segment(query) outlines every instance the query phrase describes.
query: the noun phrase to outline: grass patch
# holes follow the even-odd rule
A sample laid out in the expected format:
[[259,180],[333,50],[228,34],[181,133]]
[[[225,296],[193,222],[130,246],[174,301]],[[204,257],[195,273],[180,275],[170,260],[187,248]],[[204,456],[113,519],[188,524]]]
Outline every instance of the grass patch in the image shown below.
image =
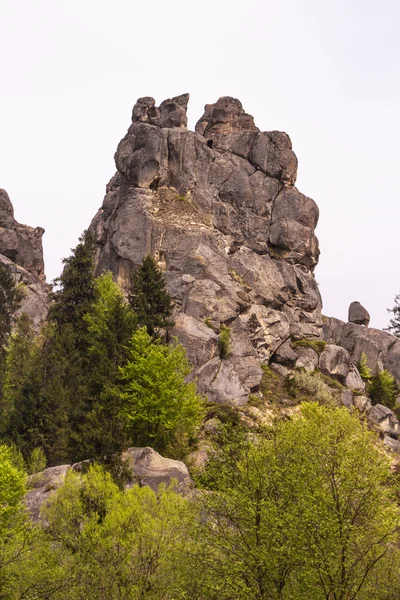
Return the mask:
[[280,376],[271,369],[266,363],[261,366],[263,373],[262,378],[260,384],[260,390],[265,400],[270,403],[279,403],[282,398],[284,394],[284,384]]
[[322,353],[325,348],[327,344],[326,342],[322,340],[308,339],[301,339],[303,340],[298,340],[292,341],[292,345],[294,348],[299,347],[309,348],[313,349],[319,356]]

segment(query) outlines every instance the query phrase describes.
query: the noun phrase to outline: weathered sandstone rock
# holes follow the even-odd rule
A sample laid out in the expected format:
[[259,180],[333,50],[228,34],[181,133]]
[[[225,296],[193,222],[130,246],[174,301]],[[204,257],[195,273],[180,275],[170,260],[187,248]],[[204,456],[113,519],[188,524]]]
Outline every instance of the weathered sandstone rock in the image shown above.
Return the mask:
[[[321,298],[312,272],[320,255],[314,231],[318,220],[318,209],[314,201],[295,189],[297,161],[288,136],[280,132],[260,132],[237,99],[225,97],[207,106],[194,132],[186,130],[186,110],[188,94],[164,102],[157,108],[154,99],[147,97],[139,99],[133,110],[131,126],[119,145],[115,155],[117,172],[108,185],[102,207],[93,220],[90,229],[97,239],[97,270],[110,269],[125,288],[129,288],[132,272],[150,252],[165,270],[167,284],[176,306],[174,335],[184,344],[194,368],[200,391],[206,393],[211,401],[241,405],[246,402],[250,392],[256,391],[261,379],[261,363],[269,361],[285,340],[321,336]],[[219,330],[221,323],[230,327],[230,353],[224,361],[219,357]]]
[[368,327],[370,320],[370,316],[368,312],[359,302],[355,301],[350,304],[349,308],[348,317],[348,321],[354,323]]
[[19,224],[15,219],[13,206],[6,191],[0,188],[0,263],[6,266],[12,275],[17,285],[18,283],[23,294],[20,311],[29,314],[36,328],[46,318],[48,307],[50,286],[45,283],[44,266],[42,240],[44,229],[40,227],[33,228],[28,226]]

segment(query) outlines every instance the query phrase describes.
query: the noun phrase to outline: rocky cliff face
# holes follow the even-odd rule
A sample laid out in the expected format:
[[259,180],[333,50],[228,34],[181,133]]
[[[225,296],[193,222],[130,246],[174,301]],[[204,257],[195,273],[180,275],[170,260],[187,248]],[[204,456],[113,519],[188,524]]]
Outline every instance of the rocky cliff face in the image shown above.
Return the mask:
[[[314,232],[318,219],[318,206],[295,188],[297,161],[287,134],[279,132],[260,132],[237,99],[226,97],[207,107],[194,132],[186,130],[188,94],[164,102],[157,108],[152,98],[141,98],[134,107],[131,126],[119,145],[115,155],[117,172],[108,185],[103,205],[90,226],[98,241],[98,270],[111,269],[124,287],[129,287],[132,272],[148,252],[155,256],[165,271],[169,290],[177,306],[174,332],[186,347],[201,389],[207,393],[210,400],[238,404],[245,403],[249,393],[259,385],[262,373],[260,364],[269,360],[286,340],[320,336],[322,328],[320,296],[313,274],[320,253]],[[222,324],[230,328],[230,353],[226,360],[220,360],[219,333]]]
[[13,206],[6,191],[0,188],[0,262],[8,266],[12,273],[16,282],[24,284],[24,295],[20,312],[26,312],[37,326],[46,318],[50,286],[45,283],[44,266],[42,240],[44,229],[40,227],[33,228],[19,223],[15,220]]

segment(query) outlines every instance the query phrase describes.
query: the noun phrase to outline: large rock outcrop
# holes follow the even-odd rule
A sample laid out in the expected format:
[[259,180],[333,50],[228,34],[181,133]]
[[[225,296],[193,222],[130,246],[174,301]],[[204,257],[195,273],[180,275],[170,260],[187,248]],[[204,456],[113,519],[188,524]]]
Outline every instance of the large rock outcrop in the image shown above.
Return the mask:
[[47,317],[48,299],[50,288],[45,282],[42,240],[44,229],[40,227],[33,228],[19,223],[15,220],[13,206],[6,191],[0,188],[0,262],[8,268],[14,277],[16,284],[21,284],[23,295],[20,312],[26,312],[31,318],[36,327]]
[[[297,162],[289,137],[283,132],[261,132],[236,98],[225,97],[208,106],[193,132],[186,129],[186,109],[188,98],[187,94],[164,101],[158,108],[152,98],[141,98],[133,108],[132,123],[117,149],[115,156],[117,172],[108,184],[102,207],[89,226],[98,243],[97,270],[110,269],[125,288],[130,286],[131,274],[148,252],[155,256],[165,271],[168,287],[177,307],[173,332],[184,344],[194,367],[200,390],[206,392],[211,401],[236,404],[246,403],[249,392],[257,389],[261,379],[261,363],[268,361],[287,340],[321,336],[321,299],[313,274],[319,255],[318,242],[314,232],[318,219],[318,205],[295,188]],[[219,333],[221,323],[230,327],[230,352],[227,359],[220,360]]]

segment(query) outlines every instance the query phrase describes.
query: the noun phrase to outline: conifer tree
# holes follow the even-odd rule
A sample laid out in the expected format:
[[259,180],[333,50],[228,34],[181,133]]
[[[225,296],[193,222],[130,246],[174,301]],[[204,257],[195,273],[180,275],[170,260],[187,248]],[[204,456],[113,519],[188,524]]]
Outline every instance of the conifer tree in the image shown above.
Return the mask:
[[400,294],[396,295],[394,300],[395,302],[393,309],[387,309],[389,313],[393,313],[393,317],[390,320],[389,326],[385,329],[395,335],[396,337],[400,337]]
[[158,267],[153,257],[148,254],[144,259],[142,264],[133,275],[130,296],[130,303],[136,315],[137,321],[139,327],[145,327],[150,336],[155,337],[159,328],[168,328],[174,324],[171,318],[173,311],[173,303],[171,297],[166,290],[166,285],[164,276]]
[[114,388],[120,367],[126,362],[128,355],[128,344],[136,324],[135,316],[130,306],[125,301],[122,291],[114,281],[110,272],[106,272],[96,279],[97,298],[84,318],[88,328],[87,337],[86,380],[80,391],[80,396],[83,400],[84,421],[79,427],[76,437],[78,458],[94,458],[110,466],[116,455],[126,448],[125,423],[120,414],[120,398]]
[[53,293],[53,303],[49,311],[49,320],[56,322],[58,326],[67,325],[72,325],[78,336],[78,338],[87,327],[82,317],[89,311],[91,303],[95,301],[96,297],[96,290],[94,272],[94,261],[95,245],[93,237],[90,233],[85,232],[79,239],[79,243],[73,251],[73,253],[70,257],[63,260],[64,267],[61,276],[54,281],[59,285],[59,289]]
[[4,265],[0,263],[0,347],[3,347],[11,330],[12,320],[13,314],[18,307],[21,299],[21,295],[8,268]]

